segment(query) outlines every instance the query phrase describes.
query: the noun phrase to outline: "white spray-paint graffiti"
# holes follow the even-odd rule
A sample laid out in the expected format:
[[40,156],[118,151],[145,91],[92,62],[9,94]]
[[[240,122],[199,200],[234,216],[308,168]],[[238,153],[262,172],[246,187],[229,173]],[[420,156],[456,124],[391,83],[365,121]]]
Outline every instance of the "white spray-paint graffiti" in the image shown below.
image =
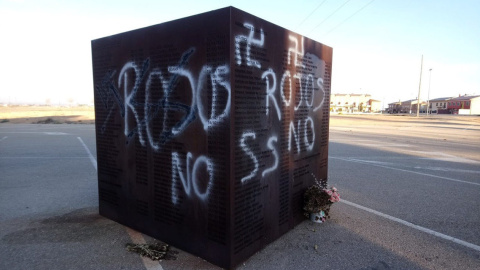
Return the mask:
[[[202,155],[197,158],[194,163],[191,169],[191,161],[193,158],[193,154],[189,152],[186,156],[186,166],[185,168],[186,172],[184,172],[182,168],[184,163],[181,162],[178,152],[172,152],[172,186],[171,190],[172,196],[172,203],[177,205],[178,201],[178,197],[176,186],[179,176],[184,192],[188,197],[192,197],[192,189],[194,195],[198,198],[203,201],[207,200],[213,185],[214,179],[214,165],[212,161],[207,157]],[[203,192],[199,186],[199,179],[197,176],[199,172],[202,163],[205,167],[205,169],[209,177],[204,191]]]
[[[291,151],[292,147],[291,145],[292,139],[294,139],[298,154],[300,151],[300,142],[298,134],[296,130],[295,131],[294,123],[292,122],[290,122],[289,129],[288,149],[288,151]],[[298,121],[298,130],[300,127],[300,121]]]
[[[314,112],[322,108],[325,98],[324,79],[320,77],[315,80],[315,74],[305,71],[310,67],[314,67],[316,71],[321,67],[315,66],[322,61],[316,56],[309,53],[305,53],[303,36],[299,41],[295,36],[289,35],[289,39],[294,45],[288,48],[287,62],[289,66],[293,63],[295,73],[293,75],[288,68],[282,74],[279,87],[281,103],[284,108],[293,107],[294,112],[306,107],[309,111]],[[290,120],[288,134],[288,151],[296,154],[300,154],[304,148],[308,153],[314,149],[316,135],[315,132],[315,123],[312,117],[307,115],[304,119],[297,119],[296,123]],[[271,113],[270,107],[273,107],[279,121],[282,119],[281,109],[277,101],[275,93],[277,90],[277,75],[272,68],[269,68],[262,73],[261,77],[265,82],[265,106],[266,116]],[[258,158],[246,142],[246,138],[250,138],[249,142],[256,139],[256,135],[253,131],[243,132],[239,145],[244,152],[253,162],[253,168],[248,174],[241,178],[241,182],[245,183],[254,178],[258,174],[259,166]],[[278,149],[274,144],[279,139],[275,136],[271,136],[267,142],[267,146],[272,152],[274,162],[272,166],[262,172],[261,176],[264,177],[268,174],[274,172],[278,167],[279,160]],[[299,97],[294,96],[293,85],[294,81],[299,89]],[[241,65],[241,59],[239,51],[237,51],[237,65]],[[317,98],[315,95],[321,95]],[[297,101],[295,105],[295,97]]]
[[[262,74],[262,80],[263,78],[266,82],[266,115],[270,114],[269,113],[269,103],[271,100],[275,107],[277,114],[279,120],[281,120],[281,112],[278,104],[276,99],[274,95],[276,88],[276,76],[273,70],[270,68]],[[272,78],[272,84],[270,84],[269,76],[270,77]]]
[[[231,97],[230,72],[228,64],[216,66],[205,64],[196,77],[188,67],[189,60],[195,52],[195,48],[190,48],[181,56],[177,65],[167,67],[167,72],[163,72],[159,67],[151,68],[149,57],[140,64],[133,61],[126,62],[116,77],[117,71],[109,71],[95,88],[100,99],[108,113],[102,126],[103,132],[114,110],[118,109],[124,121],[123,131],[128,144],[136,135],[141,146],[150,147],[155,151],[161,151],[164,144],[182,134],[198,117],[205,131],[214,126],[222,125],[229,116],[231,105]],[[295,113],[302,107],[314,112],[322,108],[325,94],[323,77],[304,71],[309,66],[306,60],[311,59],[316,64],[321,61],[317,56],[305,52],[303,36],[299,41],[296,36],[288,35],[292,45],[288,48],[288,66],[292,63],[294,74],[287,68],[280,77],[272,68],[267,68],[261,75],[261,80],[265,80],[265,112],[267,116],[272,113],[280,120],[282,119],[282,109],[292,106]],[[207,156],[202,154],[196,156],[187,149],[185,156],[175,151],[171,153],[171,170],[172,174],[171,199],[173,204],[178,204],[181,191],[188,198],[196,198],[203,202],[207,201],[215,182],[215,162]],[[257,139],[257,134],[250,130],[242,133],[238,143],[244,154],[251,160],[252,170],[241,178],[241,183],[247,183],[258,176],[265,177],[278,169],[280,160],[277,134],[271,134],[264,149],[270,152],[272,160],[260,174],[259,160],[252,148]],[[235,36],[235,56],[237,67],[243,64],[258,69],[262,68],[261,62],[251,57],[252,47],[263,48],[265,44],[265,36],[262,28],[256,30],[252,24],[244,22],[243,27],[249,30],[248,35],[240,34]],[[313,151],[315,143],[315,123],[312,117],[307,115],[304,119],[290,120],[288,134],[288,151],[298,155],[302,150]],[[180,79],[188,81],[189,90],[181,92],[192,97],[188,105],[171,99],[175,93],[177,84]],[[152,122],[161,115],[162,130],[159,134],[155,134]],[[211,103],[206,105],[201,97],[211,90]],[[169,117],[172,113],[184,115],[173,124]],[[299,96],[295,97],[293,82],[299,87]],[[144,100],[138,100],[139,92],[144,90]],[[218,99],[221,90],[225,99]],[[158,93],[163,94],[154,100]],[[143,115],[139,113],[143,106]],[[276,83],[280,78],[280,84]]]
[[[120,72],[118,79],[118,88],[122,88],[122,81],[124,88],[124,117],[125,121],[124,128],[124,132],[125,136],[129,136],[130,130],[128,121],[129,111],[131,110],[141,131],[142,125],[137,112],[136,111],[136,106],[134,106],[134,99],[137,92],[140,86],[143,75],[144,74],[140,75],[141,71],[143,74],[144,70],[140,71],[137,66],[134,62],[129,62],[125,64]],[[127,72],[131,69],[134,73],[134,83],[133,87],[129,92],[129,80]],[[139,139],[143,146],[145,143],[142,132],[139,132]]]
[[252,151],[245,142],[246,138],[250,137],[254,140],[256,139],[256,135],[254,132],[248,131],[250,132],[245,132],[242,134],[242,138],[240,140],[240,145],[246,154],[251,158],[254,165],[254,169],[250,172],[250,174],[242,178],[241,181],[243,183],[251,179],[257,174],[259,167],[258,159]]
[[[168,72],[165,76],[158,66],[150,70],[150,60],[146,59],[140,67],[133,61],[126,62],[120,71],[117,80],[114,79],[115,71],[108,72],[104,77],[100,85],[95,88],[104,106],[109,112],[102,127],[103,132],[114,109],[118,108],[121,116],[124,120],[124,133],[128,144],[135,134],[143,147],[149,146],[155,151],[160,151],[165,143],[183,133],[194,120],[199,118],[205,131],[212,127],[219,125],[228,117],[230,111],[231,91],[230,83],[228,78],[230,73],[228,65],[222,65],[215,67],[208,65],[203,66],[197,78],[187,67],[188,61],[195,51],[192,47],[182,55],[178,65],[167,67]],[[179,183],[187,197],[194,196],[202,201],[206,201],[214,184],[214,162],[206,156],[200,155],[193,162],[193,154],[188,151],[185,162],[181,162],[180,154],[172,151],[172,203],[177,204],[178,200],[177,187]],[[191,102],[187,104],[171,101],[170,97],[175,93],[177,83],[182,77],[188,81],[189,88],[186,94],[191,94]],[[158,116],[163,110],[162,129],[161,134],[155,134],[152,123]],[[167,124],[169,111],[182,113],[183,117],[170,127]],[[209,82],[211,86],[212,96],[211,104],[204,104],[201,97],[205,92]],[[217,98],[220,91],[225,91],[226,101],[221,101]],[[136,100],[142,88],[145,92],[145,100]],[[164,94],[155,101],[152,97],[154,92]],[[203,191],[199,183],[203,180],[207,182],[206,187]],[[207,180],[199,178],[200,172],[206,172]],[[128,118],[133,118],[135,123],[133,127]],[[211,110],[210,115],[206,115],[209,107]],[[144,117],[139,113],[142,108]],[[111,106],[113,100],[117,106]],[[119,92],[123,91],[123,99]],[[186,164],[184,170],[182,164]]]
[[293,42],[295,45],[295,47],[289,47],[288,52],[289,53],[288,60],[288,64],[292,63],[291,62],[291,53],[293,53],[294,57],[294,62],[295,66],[304,67],[306,66],[299,60],[298,59],[303,57],[304,55],[304,39],[305,38],[301,37],[301,42],[300,46],[298,43],[298,39],[295,36],[289,35],[289,40]]
[[[120,110],[121,115],[124,120],[124,133],[127,138],[127,144],[136,134],[142,146],[146,146],[145,133],[148,138],[148,144],[156,151],[160,150],[161,146],[173,138],[183,133],[188,126],[199,116],[205,130],[210,127],[218,125],[228,117],[230,111],[231,87],[228,79],[229,69],[227,64],[215,67],[208,65],[203,66],[197,79],[186,67],[188,60],[195,50],[192,48],[184,53],[177,66],[168,66],[169,80],[165,79],[159,67],[152,69],[147,76],[150,60],[145,60],[141,69],[133,62],[127,62],[120,71],[117,84],[113,84],[113,76],[116,72],[109,72],[100,85],[96,89],[106,108],[111,110],[104,122],[104,127],[115,107],[109,105],[109,96],[105,94],[111,91]],[[186,78],[189,82],[191,98],[190,104],[170,101],[169,97],[175,93],[177,81],[181,78]],[[211,83],[213,96],[210,116],[206,115],[206,106],[202,102],[201,96],[208,79]],[[151,123],[157,116],[163,109],[163,128],[161,134],[153,134]],[[168,111],[180,112],[184,115],[182,119],[178,120],[172,128],[167,126]],[[159,91],[151,88],[154,80],[159,80],[162,89],[163,97],[155,101],[151,97],[152,92]],[[147,77],[145,84],[145,100],[137,100],[137,96],[140,90],[145,77]],[[217,99],[218,91],[226,91],[225,105]],[[129,123],[130,112],[135,120],[135,126],[131,127]],[[145,115],[142,119],[138,111],[142,106]],[[125,97],[121,98],[118,89],[122,89]]]
[[249,23],[244,23],[243,26],[248,29],[249,29],[249,33],[248,37],[244,35],[235,35],[235,56],[237,65],[242,65],[241,46],[242,43],[246,43],[245,54],[246,62],[247,66],[253,66],[257,68],[261,68],[261,64],[257,60],[251,59],[250,53],[252,45],[259,47],[263,47],[264,43],[264,34],[263,29],[260,29],[260,39],[255,39],[254,37],[255,29],[253,25]]
[[[222,120],[227,118],[230,110],[231,98],[231,89],[230,84],[228,78],[229,70],[227,65],[222,65],[224,66],[217,67],[213,73],[211,67],[205,66],[202,70],[200,76],[200,80],[198,84],[196,98],[198,110],[198,113],[203,124],[205,131],[209,127],[218,125]],[[210,77],[212,84],[212,104],[211,113],[209,118],[205,114],[205,109],[201,100],[201,96],[203,87],[205,83],[205,77],[204,73],[208,73],[206,72],[210,73]],[[227,102],[224,109],[221,113],[217,114],[217,106],[214,106],[217,104],[218,90],[219,86],[223,86],[223,89],[227,91]]]
[[[289,128],[288,151],[292,151],[292,139],[294,140],[296,148],[296,152],[297,154],[301,152],[302,135],[303,135],[303,141],[304,145],[308,151],[312,151],[315,143],[315,138],[314,123],[313,119],[309,116],[304,120],[297,120],[297,129],[295,129],[294,123],[290,122]],[[301,126],[302,122],[304,126],[303,130],[304,130],[303,134],[299,134],[300,129],[301,131]],[[308,127],[311,131],[311,139],[308,138]],[[310,125],[307,124],[310,123]]]
[[[286,107],[289,107],[292,99],[292,81],[291,77],[290,72],[289,70],[286,70],[283,75],[281,81],[280,88],[282,100]],[[285,83],[285,81],[288,77],[288,84],[289,96],[288,100],[286,99],[284,91]]]
[[[318,78],[317,80],[317,84],[322,92],[324,97],[325,95],[324,82],[322,78]],[[325,99],[323,98],[319,105],[313,109],[314,112],[321,108],[322,108],[323,104]]]
[[270,137],[267,143],[268,148],[271,150],[272,150],[272,154],[274,155],[274,164],[269,168],[268,168],[262,172],[262,177],[265,177],[265,175],[276,170],[278,167],[279,159],[278,150],[274,147],[273,143],[276,143],[277,141],[277,137],[275,136],[271,136],[273,137]]

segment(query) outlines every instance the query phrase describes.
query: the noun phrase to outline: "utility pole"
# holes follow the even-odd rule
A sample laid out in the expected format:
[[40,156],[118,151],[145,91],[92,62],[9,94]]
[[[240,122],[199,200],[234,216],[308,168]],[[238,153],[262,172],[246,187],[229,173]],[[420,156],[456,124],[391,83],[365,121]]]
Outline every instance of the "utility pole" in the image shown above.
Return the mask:
[[[421,86],[421,82],[423,66],[423,55],[422,53],[421,62],[421,67],[420,74],[419,87],[417,101],[417,117],[419,117],[420,105],[420,98]],[[427,109],[428,111],[428,108]]]

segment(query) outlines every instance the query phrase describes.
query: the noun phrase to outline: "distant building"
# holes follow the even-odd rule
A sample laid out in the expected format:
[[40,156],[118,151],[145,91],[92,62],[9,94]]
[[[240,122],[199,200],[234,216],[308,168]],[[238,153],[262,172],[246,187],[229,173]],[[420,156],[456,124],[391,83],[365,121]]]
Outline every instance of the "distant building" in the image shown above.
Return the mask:
[[[471,96],[465,95],[464,96],[454,97],[448,98],[450,97],[439,98],[433,99],[429,101],[429,112],[433,114],[459,114],[480,115],[480,95]],[[400,101],[388,104],[387,112],[392,114],[397,113],[417,113],[417,99],[412,99],[414,100]],[[426,102],[420,102],[420,113],[426,113]]]
[[444,98],[439,98],[433,99],[429,101],[429,113],[436,114],[446,113],[448,111],[447,108],[447,103],[450,98],[451,97],[442,97]]
[[470,96],[464,95],[466,96],[461,96],[454,98],[449,99],[447,102],[447,109],[448,113],[453,114],[467,114],[471,115],[473,114],[475,115],[480,114],[480,95],[474,96]]
[[387,112],[391,114],[401,113],[405,113],[402,110],[402,102],[400,101],[392,103],[390,103],[388,105]]
[[480,96],[477,96],[471,99],[470,108],[470,114],[473,115],[480,115]]
[[370,112],[381,112],[382,110],[382,105],[381,101],[372,99],[369,100]]
[[[402,113],[417,113],[418,101],[417,99],[411,99],[413,100],[400,101],[388,104],[388,107],[387,112],[391,114]],[[420,103],[420,113],[426,113],[426,108],[427,103],[422,101]]]
[[381,101],[376,100],[372,99],[371,95],[367,94],[331,94],[330,103],[330,110],[333,112],[344,112],[348,113],[363,112],[377,112],[381,111]]

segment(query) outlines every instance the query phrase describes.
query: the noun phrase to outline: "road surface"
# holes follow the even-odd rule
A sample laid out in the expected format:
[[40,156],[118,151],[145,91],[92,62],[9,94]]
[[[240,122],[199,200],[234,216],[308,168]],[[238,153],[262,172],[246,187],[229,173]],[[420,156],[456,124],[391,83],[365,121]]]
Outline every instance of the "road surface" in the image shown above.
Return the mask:
[[[332,206],[331,217],[325,224],[316,224],[306,221],[262,250],[240,265],[237,269],[480,269],[480,163],[480,122],[478,117],[438,117],[422,118],[386,116],[331,116],[329,162],[329,183],[339,189],[343,201]],[[28,125],[7,123],[0,126],[0,269],[206,269],[220,269],[206,261],[180,250],[176,261],[151,262],[125,250],[125,243],[153,242],[150,238],[98,215],[98,198],[96,176],[96,153],[94,125]]]

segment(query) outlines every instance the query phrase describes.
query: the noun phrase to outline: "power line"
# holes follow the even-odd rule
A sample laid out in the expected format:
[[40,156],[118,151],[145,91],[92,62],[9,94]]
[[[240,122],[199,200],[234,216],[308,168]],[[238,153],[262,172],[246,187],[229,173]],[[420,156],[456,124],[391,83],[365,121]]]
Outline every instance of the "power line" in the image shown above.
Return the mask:
[[352,0],[348,0],[344,3],[338,8],[333,12],[326,18],[316,26],[308,33],[310,33],[320,26],[322,24],[337,12],[344,6],[349,2]]
[[327,0],[325,0],[319,4],[309,15],[305,18],[304,19],[296,28],[297,29],[313,14],[318,8],[324,4]]
[[350,16],[338,24],[325,34],[326,35],[327,35],[339,27],[344,23],[361,11],[375,1],[376,0],[372,0],[365,5],[355,12]]

